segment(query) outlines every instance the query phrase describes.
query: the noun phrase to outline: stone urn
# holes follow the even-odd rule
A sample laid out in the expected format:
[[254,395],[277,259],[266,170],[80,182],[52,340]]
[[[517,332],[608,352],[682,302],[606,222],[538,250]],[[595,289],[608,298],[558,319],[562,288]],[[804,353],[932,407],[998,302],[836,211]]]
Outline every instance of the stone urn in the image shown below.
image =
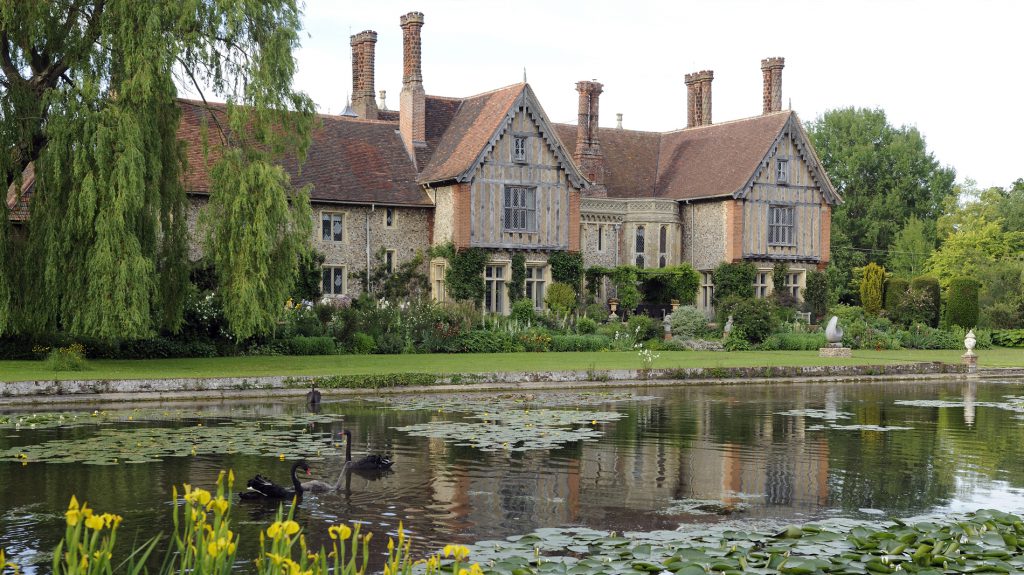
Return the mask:
[[974,351],[977,341],[973,329],[966,334],[964,344],[967,352],[962,355],[962,359],[967,368],[968,373],[972,374],[977,372],[977,366],[978,356]]
[[608,303],[610,310],[610,314],[607,321],[619,321],[619,318],[616,312],[619,304],[619,300],[615,298],[609,298]]
[[964,342],[966,350],[968,354],[973,354],[976,346],[976,337],[972,329],[966,334]]
[[671,299],[670,302],[671,308],[671,312],[675,312],[678,308],[680,304],[680,303],[678,299]]

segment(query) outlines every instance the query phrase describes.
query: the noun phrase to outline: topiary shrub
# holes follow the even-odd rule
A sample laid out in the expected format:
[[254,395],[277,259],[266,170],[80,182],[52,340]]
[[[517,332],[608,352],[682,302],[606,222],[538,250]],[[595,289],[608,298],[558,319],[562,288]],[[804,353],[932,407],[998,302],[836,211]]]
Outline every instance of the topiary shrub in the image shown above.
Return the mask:
[[744,298],[752,298],[754,294],[753,284],[758,270],[752,262],[741,262],[739,263],[722,263],[713,271],[714,293],[714,301],[716,305],[721,301],[733,296]]
[[673,338],[677,337],[685,339],[692,339],[704,334],[707,330],[707,318],[704,313],[693,306],[681,306],[668,317],[671,324]]
[[821,271],[810,271],[807,276],[805,292],[805,301],[809,311],[812,313],[813,318],[820,321],[827,312],[829,301],[829,284],[828,273]]
[[732,306],[731,314],[734,320],[734,331],[738,330],[747,341],[754,344],[760,343],[769,337],[776,329],[778,325],[776,317],[773,313],[773,305],[766,299],[749,298],[740,301]]
[[549,309],[556,314],[562,316],[566,315],[576,308],[576,293],[571,286],[565,283],[555,282],[547,288],[544,300]]
[[885,275],[885,269],[871,261],[864,267],[859,289],[861,304],[866,314],[877,316],[880,312],[882,308],[883,286]]
[[928,324],[932,327],[937,327],[940,319],[940,300],[941,292],[939,282],[937,278],[930,276],[919,276],[911,280],[910,285],[910,290],[922,290],[928,294],[931,303],[930,312],[928,316]]
[[884,308],[887,314],[891,318],[895,318],[899,307],[909,288],[909,282],[901,278],[892,277],[885,281],[884,294]]
[[978,298],[979,285],[974,279],[960,277],[952,279],[947,290],[946,315],[946,325],[970,328],[977,326],[979,309]]

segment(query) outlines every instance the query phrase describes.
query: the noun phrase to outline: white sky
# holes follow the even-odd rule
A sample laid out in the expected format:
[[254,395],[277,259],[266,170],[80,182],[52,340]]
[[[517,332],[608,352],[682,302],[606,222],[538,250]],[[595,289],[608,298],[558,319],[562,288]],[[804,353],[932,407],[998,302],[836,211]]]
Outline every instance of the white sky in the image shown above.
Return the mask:
[[398,109],[402,70],[402,37],[398,18],[411,10],[425,13],[422,46],[424,86],[429,95],[468,96],[522,81],[523,67],[550,120],[575,124],[577,104],[576,81],[594,79],[603,83],[600,126],[615,127],[615,113],[624,113],[624,128],[665,132],[686,126],[684,73],[713,69],[713,122],[719,122],[761,114],[761,58],[784,56],[783,108],[790,103],[806,124],[830,109],[850,106],[883,108],[892,125],[916,125],[939,162],[956,168],[958,179],[974,178],[980,186],[1006,186],[1024,175],[1024,32],[1024,0],[715,0],[693,1],[529,0],[503,1],[479,0],[306,0],[304,45],[296,54],[299,66],[295,87],[310,94],[323,112],[340,113],[351,90],[350,35],[369,28],[377,32],[375,90],[387,90],[387,108]]

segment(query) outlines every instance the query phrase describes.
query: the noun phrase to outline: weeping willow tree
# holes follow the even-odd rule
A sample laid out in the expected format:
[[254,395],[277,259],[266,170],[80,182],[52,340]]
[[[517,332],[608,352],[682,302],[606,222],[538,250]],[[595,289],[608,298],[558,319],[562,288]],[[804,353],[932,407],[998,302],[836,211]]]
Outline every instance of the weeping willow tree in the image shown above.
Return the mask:
[[206,250],[216,264],[227,319],[238,337],[246,337],[267,325],[285,298],[294,274],[296,255],[311,226],[307,196],[292,189],[285,172],[274,164],[285,153],[299,161],[307,149],[313,114],[312,101],[290,89],[301,17],[293,0],[149,0],[58,0],[34,2],[0,0],[0,159],[0,170],[9,188],[33,162],[36,174],[27,239],[17,258],[11,258],[11,235],[0,230],[0,333],[13,328],[25,332],[64,331],[73,335],[112,339],[144,338],[158,329],[174,331],[180,326],[187,284],[187,201],[181,178],[186,168],[183,144],[177,139],[180,111],[175,100],[182,85],[228,103],[204,131],[204,150],[210,151],[211,198]]

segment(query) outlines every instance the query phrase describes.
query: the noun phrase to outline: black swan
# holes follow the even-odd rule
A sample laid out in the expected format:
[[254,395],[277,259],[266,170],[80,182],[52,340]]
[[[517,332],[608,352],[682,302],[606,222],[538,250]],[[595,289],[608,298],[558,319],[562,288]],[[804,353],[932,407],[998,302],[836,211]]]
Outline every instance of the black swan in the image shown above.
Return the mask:
[[371,454],[364,457],[357,461],[352,461],[351,448],[352,439],[350,430],[345,429],[340,433],[346,437],[346,470],[353,471],[368,471],[366,470],[380,471],[389,470],[394,462],[386,455]]
[[247,490],[239,494],[240,499],[247,500],[281,500],[290,499],[297,496],[301,498],[304,489],[303,485],[296,476],[297,470],[301,469],[308,474],[310,468],[303,459],[293,464],[291,469],[292,489],[285,488],[274,483],[262,475],[258,474],[247,482]]
[[306,401],[308,405],[315,406],[319,405],[321,401],[321,392],[315,388],[315,384],[312,384],[310,390],[306,395]]

